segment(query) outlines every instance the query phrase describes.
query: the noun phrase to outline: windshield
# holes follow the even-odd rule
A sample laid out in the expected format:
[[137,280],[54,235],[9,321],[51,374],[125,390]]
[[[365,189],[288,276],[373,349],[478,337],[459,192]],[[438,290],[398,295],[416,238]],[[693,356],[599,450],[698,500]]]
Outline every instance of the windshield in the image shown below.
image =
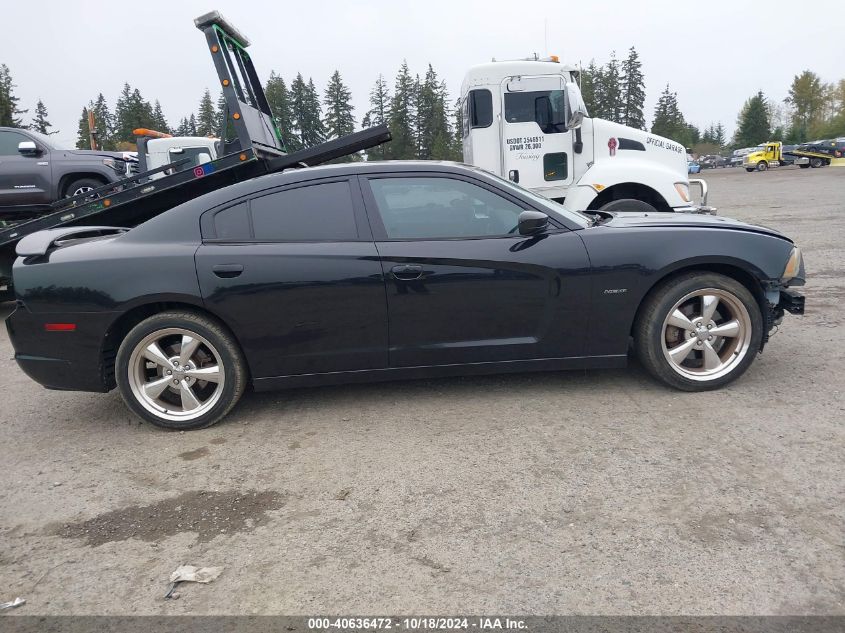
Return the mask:
[[36,139],[40,143],[50,149],[63,151],[76,149],[76,148],[68,146],[62,143],[50,136],[30,130],[26,130],[28,134]]
[[548,211],[551,215],[565,218],[584,228],[589,227],[592,223],[592,219],[588,216],[580,212],[567,210],[560,204],[531,191],[511,181],[485,171],[484,174],[496,179],[500,185],[512,190],[525,197],[529,198],[539,206]]

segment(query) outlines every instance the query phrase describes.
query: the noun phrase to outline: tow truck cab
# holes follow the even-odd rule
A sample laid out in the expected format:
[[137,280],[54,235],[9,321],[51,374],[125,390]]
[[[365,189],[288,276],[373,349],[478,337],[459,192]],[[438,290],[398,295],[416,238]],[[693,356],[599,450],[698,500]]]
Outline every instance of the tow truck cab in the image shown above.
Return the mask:
[[136,136],[138,153],[139,171],[143,172],[174,164],[172,169],[155,173],[149,177],[153,180],[162,178],[172,173],[193,168],[216,159],[221,155],[220,140],[213,137],[186,137],[174,136],[154,130],[140,128],[133,131]]
[[[578,86],[579,69],[559,63],[557,57],[535,58],[493,62],[472,67],[466,74],[461,90],[463,153],[464,161],[507,178],[572,210],[600,209],[618,200],[639,200],[660,211],[715,212],[706,204],[707,190],[703,180],[688,180],[685,146],[668,139],[608,121],[589,117]],[[701,187],[701,204],[693,204],[689,186],[691,182]]]

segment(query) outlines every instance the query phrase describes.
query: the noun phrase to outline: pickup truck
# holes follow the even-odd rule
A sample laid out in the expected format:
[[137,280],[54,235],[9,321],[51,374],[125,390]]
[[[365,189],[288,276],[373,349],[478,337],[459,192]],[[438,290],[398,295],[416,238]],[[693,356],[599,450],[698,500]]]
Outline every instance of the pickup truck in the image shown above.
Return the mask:
[[0,220],[22,220],[50,210],[51,204],[61,199],[78,195],[126,178],[135,159],[131,153],[94,150],[81,150],[64,147],[51,137],[29,130],[5,127],[0,127]]

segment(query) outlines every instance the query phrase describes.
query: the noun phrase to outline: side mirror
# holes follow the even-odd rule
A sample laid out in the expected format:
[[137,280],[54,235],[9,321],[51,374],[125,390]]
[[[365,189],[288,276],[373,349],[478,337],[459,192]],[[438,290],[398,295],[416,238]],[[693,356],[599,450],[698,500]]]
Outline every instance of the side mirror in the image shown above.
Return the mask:
[[18,144],[18,152],[23,155],[28,156],[32,156],[38,154],[38,149],[36,144],[32,141],[23,141]]
[[568,113],[567,124],[567,129],[576,129],[580,127],[584,118],[589,116],[580,89],[573,81],[565,85],[566,100]]
[[521,213],[518,217],[518,231],[520,235],[532,235],[540,232],[544,230],[548,227],[549,219],[546,214],[538,211],[526,210]]

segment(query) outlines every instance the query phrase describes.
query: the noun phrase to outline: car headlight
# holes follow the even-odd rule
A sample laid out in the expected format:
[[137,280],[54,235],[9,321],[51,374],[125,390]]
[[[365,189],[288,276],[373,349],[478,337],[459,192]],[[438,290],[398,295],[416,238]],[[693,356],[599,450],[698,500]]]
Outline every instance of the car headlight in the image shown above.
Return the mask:
[[781,277],[781,281],[787,282],[794,279],[801,279],[803,282],[804,268],[803,257],[801,251],[798,247],[794,247],[791,252],[788,259]]
[[690,202],[689,187],[688,183],[684,182],[678,182],[674,184],[674,185],[678,193],[682,199],[686,202]]

